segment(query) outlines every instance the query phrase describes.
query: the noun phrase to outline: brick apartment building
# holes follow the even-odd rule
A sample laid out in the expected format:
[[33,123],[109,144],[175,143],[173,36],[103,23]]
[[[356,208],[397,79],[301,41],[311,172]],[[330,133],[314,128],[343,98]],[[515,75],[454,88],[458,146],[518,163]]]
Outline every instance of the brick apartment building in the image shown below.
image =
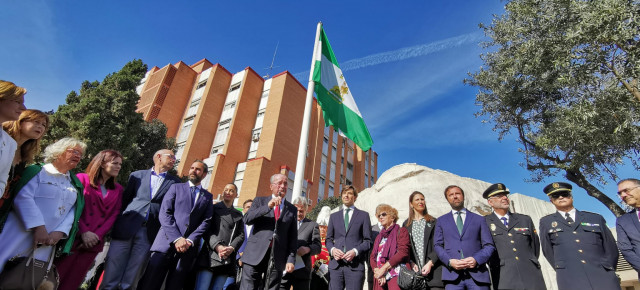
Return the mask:
[[[168,128],[167,136],[177,139],[177,171],[180,176],[187,175],[191,161],[201,158],[209,167],[209,173],[202,183],[217,198],[226,184],[233,182],[239,187],[239,195],[235,205],[241,205],[244,200],[269,194],[269,177],[275,173],[283,173],[289,177],[289,191],[287,196],[290,201],[293,183],[306,94],[306,89],[293,75],[286,71],[266,80],[249,67],[235,74],[231,73],[219,64],[214,64],[204,59],[190,66],[181,61],[161,68],[155,67],[148,71],[138,88],[140,98],[137,111],[143,114],[145,120],[160,119]],[[303,194],[312,201],[312,206],[322,199],[339,194],[343,184],[353,184],[359,191],[372,185],[377,180],[377,154],[372,150],[364,152],[350,140],[344,137],[330,127],[325,127],[321,109],[314,98],[304,177]]]

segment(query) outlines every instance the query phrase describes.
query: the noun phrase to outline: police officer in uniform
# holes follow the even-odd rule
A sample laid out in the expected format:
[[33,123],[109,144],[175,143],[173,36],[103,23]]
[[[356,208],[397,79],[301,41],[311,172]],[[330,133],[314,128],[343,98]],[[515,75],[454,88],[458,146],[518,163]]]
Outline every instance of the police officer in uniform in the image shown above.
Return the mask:
[[508,194],[510,193],[502,182],[492,185],[483,193],[483,197],[488,200],[489,205],[493,208],[494,213],[484,216],[495,244],[496,250],[489,261],[489,266],[494,289],[547,289],[544,281],[538,260],[540,252],[540,243],[534,224],[529,216],[510,212],[508,208],[510,204]]
[[558,182],[547,185],[543,190],[549,197],[551,202],[555,205],[557,212],[543,217],[540,221],[540,235],[543,253],[548,261],[556,271],[558,290],[581,289],[579,290],[600,289],[614,290],[621,289],[615,272],[618,259],[618,250],[614,239],[602,216],[598,214],[576,210],[573,206],[573,200],[571,192],[572,186],[566,183]]

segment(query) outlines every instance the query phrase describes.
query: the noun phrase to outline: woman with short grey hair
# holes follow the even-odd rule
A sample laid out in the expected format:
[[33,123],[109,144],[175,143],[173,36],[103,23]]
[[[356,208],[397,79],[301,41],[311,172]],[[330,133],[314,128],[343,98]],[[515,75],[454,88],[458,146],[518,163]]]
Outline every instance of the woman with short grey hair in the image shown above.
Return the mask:
[[81,160],[87,145],[76,138],[64,138],[45,148],[45,155],[46,164],[35,164],[27,167],[17,185],[18,193],[14,201],[14,206],[7,219],[4,230],[0,235],[0,244],[3,248],[0,252],[0,273],[4,268],[6,262],[14,256],[30,254],[30,249],[39,246],[34,253],[35,258],[46,261],[56,246],[61,246],[61,252],[65,254],[69,253],[78,229],[78,222],[84,206],[83,187],[75,175],[70,172]]

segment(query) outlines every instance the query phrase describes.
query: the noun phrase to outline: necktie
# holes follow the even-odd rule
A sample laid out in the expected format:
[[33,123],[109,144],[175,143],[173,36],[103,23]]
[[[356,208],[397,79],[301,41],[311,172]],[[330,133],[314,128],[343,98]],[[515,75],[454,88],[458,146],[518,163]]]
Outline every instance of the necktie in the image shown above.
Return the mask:
[[565,213],[565,217],[568,223],[571,224],[575,221],[571,218],[571,217],[569,213]]
[[455,213],[458,215],[456,220],[456,224],[460,235],[462,234],[463,226],[463,221],[461,216],[462,212],[460,211]]
[[501,220],[502,220],[504,225],[507,227],[508,227],[508,222],[506,217],[502,217]]
[[276,222],[279,219],[280,215],[280,206],[278,205],[279,206],[275,206],[274,209],[274,215]]
[[197,188],[196,186],[192,186],[191,189],[191,194],[192,206],[195,206],[195,200]]
[[349,211],[352,209],[348,208],[346,209],[345,210],[344,220],[345,224],[345,230],[348,229],[349,223]]

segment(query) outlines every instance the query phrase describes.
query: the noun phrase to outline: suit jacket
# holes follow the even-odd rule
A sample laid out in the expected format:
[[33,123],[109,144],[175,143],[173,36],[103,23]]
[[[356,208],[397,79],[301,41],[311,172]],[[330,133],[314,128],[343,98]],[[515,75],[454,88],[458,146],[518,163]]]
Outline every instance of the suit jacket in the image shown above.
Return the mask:
[[[235,260],[236,254],[245,239],[243,218],[242,213],[234,208],[229,208],[222,202],[217,202],[213,207],[213,214],[209,228],[205,232],[203,236],[205,245],[199,255],[198,260],[199,266],[207,268],[217,267],[223,265],[229,265],[228,270],[235,270]],[[234,247],[234,252],[228,257],[232,257],[228,264],[224,264],[222,260],[215,249],[219,245]]]
[[606,225],[604,218],[598,214],[580,211],[576,211],[575,221],[570,225],[558,212],[543,217],[540,221],[540,236],[543,253],[551,265],[556,271],[558,289],[621,289],[615,274],[618,258],[618,250],[612,234]]
[[305,246],[310,248],[310,252],[302,256],[301,257],[304,263],[305,267],[296,270],[290,274],[285,275],[285,279],[290,278],[287,276],[297,279],[302,279],[307,280],[311,279],[312,269],[311,256],[319,254],[322,248],[322,244],[320,238],[319,227],[317,223],[309,219],[304,218],[298,230],[297,246],[296,250],[301,247]]
[[333,247],[344,251],[348,251],[355,248],[359,253],[352,261],[348,262],[340,260],[331,259],[329,263],[329,269],[336,269],[343,266],[359,271],[364,271],[364,263],[368,258],[369,250],[372,244],[371,237],[371,226],[369,214],[367,212],[354,208],[353,214],[351,214],[348,229],[345,229],[344,220],[344,205],[341,210],[330,215],[327,231],[326,242],[326,246],[330,254]]
[[275,241],[273,241],[276,224],[274,210],[268,207],[268,202],[273,198],[270,196],[255,198],[251,207],[243,218],[245,224],[253,225],[252,233],[247,242],[243,255],[241,259],[243,263],[254,266],[258,265],[264,257],[271,243],[272,248],[274,255],[274,265],[278,271],[283,271],[285,267],[286,263],[295,263],[295,256],[297,248],[297,208],[289,202],[285,200],[281,205],[281,213],[277,222],[277,228]]
[[110,231],[120,211],[121,205],[123,188],[120,184],[115,183],[115,189],[107,189],[107,195],[103,197],[102,192],[100,188],[95,188],[91,186],[89,176],[85,173],[80,173],[76,175],[84,187],[85,206],[81,217],[79,221],[79,227],[78,236],[88,231],[95,233],[99,237],[99,241],[96,245],[89,249],[82,249],[83,251],[102,252],[106,234]]
[[495,244],[496,250],[489,261],[490,270],[493,283],[495,289],[547,289],[543,278],[538,259],[540,252],[540,244],[535,226],[529,216],[515,213],[509,213],[508,226],[507,228],[494,212],[484,217],[490,229]]
[[[438,218],[438,221],[435,228],[434,243],[435,250],[439,258],[446,266],[442,272],[442,281],[455,281],[463,271],[467,271],[476,282],[486,283],[490,283],[490,276],[485,265],[491,256],[495,249],[493,241],[487,225],[483,217],[467,210],[463,228],[462,234],[459,233],[452,213],[450,212]],[[449,266],[450,259],[460,259],[464,257],[472,257],[476,260],[477,264],[475,268],[458,271]]]
[[152,199],[150,186],[151,178],[151,169],[134,171],[130,176],[126,187],[123,192],[122,209],[124,209],[116,219],[111,235],[115,239],[126,240],[132,238],[140,229],[145,222],[146,217],[147,236],[150,243],[152,244],[160,227],[158,216],[163,198],[170,186],[175,183],[180,183],[179,179],[168,174],[155,195]]
[[[427,222],[424,231],[423,245],[424,249],[423,260],[425,264],[429,261],[434,262],[430,272],[426,277],[428,286],[433,287],[444,287],[442,280],[442,271],[443,265],[434,249],[434,231],[437,224],[437,220],[431,222]],[[406,227],[411,239],[411,244],[410,259],[413,263],[418,264],[418,260],[416,256],[421,254],[416,252],[415,243],[413,239],[413,223],[407,227],[407,221],[406,219],[402,227]]]
[[616,223],[617,241],[618,247],[623,256],[636,271],[640,273],[640,222],[638,218],[638,211],[636,209],[617,218]]
[[152,245],[150,250],[156,252],[168,253],[170,249],[174,249],[173,245],[174,241],[181,237],[189,240],[193,242],[187,253],[195,256],[197,252],[201,237],[205,230],[209,227],[213,211],[212,194],[203,189],[200,190],[195,205],[192,200],[189,183],[179,183],[171,185],[163,200],[159,214],[159,218],[161,227]]

